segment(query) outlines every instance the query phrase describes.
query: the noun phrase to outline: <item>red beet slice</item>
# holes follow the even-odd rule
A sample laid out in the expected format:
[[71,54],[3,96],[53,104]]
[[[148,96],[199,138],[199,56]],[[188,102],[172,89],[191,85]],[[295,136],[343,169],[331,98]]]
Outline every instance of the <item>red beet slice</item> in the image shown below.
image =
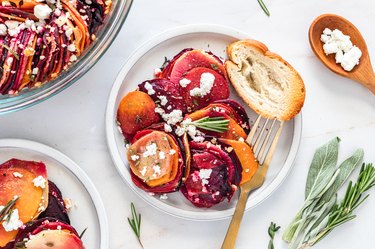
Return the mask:
[[[172,82],[166,79],[154,79],[152,80],[146,81],[140,84],[139,87],[140,91],[147,93],[149,93],[145,86],[147,83],[151,85],[155,93],[149,95],[157,104],[158,102],[160,106],[167,114],[175,110],[180,110],[184,113],[186,113],[186,105],[184,99],[180,95],[180,89],[179,85]],[[167,102],[165,104],[161,99],[165,98]]]
[[[230,93],[228,81],[220,74],[213,70],[208,68],[202,67],[197,67],[192,69],[186,73],[182,78],[191,81],[186,87],[181,87],[181,94],[185,102],[188,107],[188,111],[194,111],[203,108],[214,101],[228,98]],[[213,75],[215,79],[212,87],[208,93],[202,96],[192,96],[191,91],[196,88],[201,88],[201,82],[202,74],[207,73]]]
[[192,157],[190,169],[190,173],[187,180],[181,188],[181,191],[186,198],[196,206],[208,208],[213,206],[221,202],[226,198],[230,200],[236,188],[234,184],[236,181],[236,168],[228,154],[219,148],[213,145],[209,145],[208,143],[197,143],[191,142],[190,146]]
[[172,58],[164,68],[160,68],[162,69],[162,74],[161,72],[160,78],[164,78],[168,79],[170,78],[170,74],[174,64],[177,59],[179,58],[186,52],[193,50],[193,48],[187,48],[185,49],[184,49]]
[[250,127],[249,118],[246,112],[246,111],[242,105],[235,101],[230,99],[222,99],[224,100],[219,100],[214,102],[213,104],[221,104],[226,106],[232,110],[231,114],[229,116],[235,119],[241,126],[245,131],[248,134],[250,131]]
[[167,75],[172,82],[178,84],[180,80],[184,77],[184,75],[192,69],[198,67],[202,67],[209,68],[214,70],[225,78],[227,77],[225,68],[222,62],[217,57],[212,55],[213,54],[202,50],[192,50],[185,52],[177,58],[174,62],[170,71]]

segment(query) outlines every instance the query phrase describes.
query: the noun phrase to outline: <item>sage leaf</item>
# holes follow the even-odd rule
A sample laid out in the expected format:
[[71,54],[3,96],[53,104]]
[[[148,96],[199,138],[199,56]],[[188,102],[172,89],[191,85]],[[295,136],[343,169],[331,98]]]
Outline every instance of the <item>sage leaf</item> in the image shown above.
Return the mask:
[[325,144],[319,148],[317,150],[314,155],[308,174],[306,185],[305,194],[306,199],[310,198],[314,198],[314,196],[320,193],[331,179],[332,175],[334,174],[338,156],[338,150],[340,139],[337,137]]
[[343,162],[339,167],[340,172],[332,186],[327,190],[322,197],[322,201],[324,202],[328,202],[332,197],[342,186],[346,181],[353,171],[359,164],[362,160],[364,155],[364,153],[363,149],[357,149],[354,154]]

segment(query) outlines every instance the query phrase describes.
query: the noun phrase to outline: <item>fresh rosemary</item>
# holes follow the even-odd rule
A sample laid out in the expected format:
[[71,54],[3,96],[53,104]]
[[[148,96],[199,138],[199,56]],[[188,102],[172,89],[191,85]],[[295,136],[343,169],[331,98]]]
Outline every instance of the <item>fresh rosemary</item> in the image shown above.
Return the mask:
[[0,44],[0,46],[1,46],[6,49],[18,60],[20,59],[19,55],[16,53],[18,52],[16,52],[8,46],[4,44]]
[[270,16],[270,13],[267,8],[263,1],[264,0],[257,0],[262,9],[267,16]]
[[128,222],[136,236],[141,247],[144,248],[140,238],[141,220],[141,214],[137,214],[135,207],[133,203],[131,203],[131,216],[132,214],[131,220],[128,216]]
[[268,249],[274,249],[274,245],[273,243],[275,234],[280,228],[280,226],[277,226],[276,223],[271,222],[271,223],[268,229],[268,233],[270,237],[270,240],[268,245]]
[[201,129],[215,132],[222,133],[228,130],[229,120],[224,118],[225,117],[206,117],[208,116],[204,117],[195,121],[187,122],[184,123],[184,125],[192,125],[196,127]]
[[20,197],[15,197],[6,204],[0,211],[0,222],[10,218],[12,211],[13,213],[14,206],[16,202],[19,198]]

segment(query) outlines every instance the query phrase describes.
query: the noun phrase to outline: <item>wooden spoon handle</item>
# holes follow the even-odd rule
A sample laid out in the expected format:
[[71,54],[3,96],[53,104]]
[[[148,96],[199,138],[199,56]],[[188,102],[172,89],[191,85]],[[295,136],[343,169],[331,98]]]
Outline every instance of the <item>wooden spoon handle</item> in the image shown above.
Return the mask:
[[245,190],[241,189],[240,196],[236,206],[236,208],[229,227],[228,229],[223,243],[221,249],[234,249],[238,233],[242,219],[246,205],[247,200],[249,195],[249,189],[245,189]]

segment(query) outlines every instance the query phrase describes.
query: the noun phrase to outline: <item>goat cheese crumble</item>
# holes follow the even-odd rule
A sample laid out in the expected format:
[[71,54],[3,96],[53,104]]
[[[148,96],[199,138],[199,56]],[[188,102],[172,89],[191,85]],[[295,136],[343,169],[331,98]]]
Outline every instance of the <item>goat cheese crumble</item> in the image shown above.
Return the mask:
[[202,183],[203,186],[208,184],[209,183],[208,179],[210,178],[212,171],[212,169],[200,169],[199,174],[198,174],[201,179]]
[[151,143],[151,144],[146,146],[146,151],[143,153],[143,157],[147,157],[149,156],[156,155],[157,151],[157,147],[156,143]]
[[23,223],[19,218],[19,214],[18,209],[14,209],[11,213],[9,218],[8,216],[9,214],[4,217],[4,221],[2,224],[6,232],[9,232],[18,230],[23,224]]
[[35,187],[39,187],[43,189],[46,187],[46,183],[47,183],[46,179],[41,176],[36,177],[35,180],[34,178],[32,182],[33,182]]
[[190,91],[190,95],[193,97],[201,97],[207,95],[211,90],[213,86],[215,80],[215,76],[213,74],[209,73],[202,73],[200,80],[200,87],[196,87],[191,90]]
[[346,71],[351,71],[355,66],[359,64],[359,60],[362,55],[361,50],[357,46],[353,45],[350,39],[350,36],[343,34],[341,30],[335,29],[333,31],[327,28],[323,32],[321,36],[321,40],[324,44],[323,49],[326,55],[335,54],[336,63],[340,64],[342,68]]
[[148,95],[152,95],[155,94],[155,91],[152,86],[149,82],[146,82],[144,86],[147,91]]

